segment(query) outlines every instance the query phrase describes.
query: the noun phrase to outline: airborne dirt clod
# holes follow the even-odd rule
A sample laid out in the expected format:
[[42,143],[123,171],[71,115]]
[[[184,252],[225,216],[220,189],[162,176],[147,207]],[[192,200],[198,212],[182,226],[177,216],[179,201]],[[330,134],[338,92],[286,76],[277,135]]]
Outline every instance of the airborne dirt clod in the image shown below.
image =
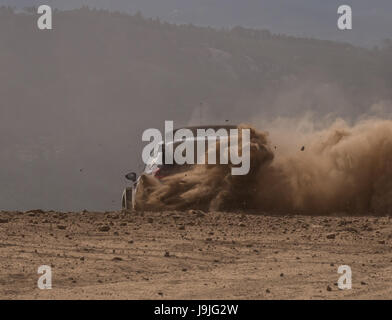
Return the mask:
[[[308,298],[312,299],[373,298],[390,299],[392,295],[392,275],[390,265],[392,258],[392,225],[389,217],[343,217],[246,215],[227,212],[210,212],[202,217],[188,212],[166,211],[128,214],[113,212],[108,214],[91,212],[79,213],[37,213],[33,218],[26,213],[0,212],[0,219],[10,221],[6,224],[0,224],[0,299],[158,299],[243,299]],[[52,266],[52,290],[38,290],[37,285],[37,268],[42,265]],[[352,270],[352,290],[338,290],[336,284],[341,275],[337,272],[340,265],[349,265]],[[98,231],[96,224],[107,225],[109,219],[112,223],[109,233]],[[60,222],[72,236],[67,238],[66,232],[56,227]],[[345,231],[347,224],[359,232]],[[331,233],[336,235],[336,240],[326,238]],[[187,225],[186,230],[179,230],[178,225]]]

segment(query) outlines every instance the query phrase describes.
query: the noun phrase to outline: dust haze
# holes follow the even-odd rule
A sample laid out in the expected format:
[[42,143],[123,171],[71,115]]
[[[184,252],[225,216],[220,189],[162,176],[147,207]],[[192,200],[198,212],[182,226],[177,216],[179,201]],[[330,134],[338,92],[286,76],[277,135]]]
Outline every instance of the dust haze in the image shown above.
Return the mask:
[[[221,165],[196,166],[191,172],[181,173],[162,179],[163,184],[150,177],[143,177],[138,201],[144,203],[142,210],[170,210],[199,209],[210,211],[228,211],[238,209],[244,210],[255,209],[271,213],[290,214],[390,214],[392,189],[392,121],[374,118],[359,121],[352,125],[338,119],[326,128],[317,130],[311,129],[314,123],[308,123],[308,129],[302,132],[301,137],[295,127],[285,126],[284,129],[275,121],[273,138],[267,133],[251,129],[251,170],[247,176],[232,176],[230,167]],[[284,145],[289,141],[304,142],[302,147]]]
[[[171,24],[137,14],[116,13],[88,8],[55,12],[53,32],[41,32],[36,27],[37,15],[32,11],[18,12],[4,6],[0,11],[0,97],[0,181],[0,203],[3,210],[24,210],[35,208],[61,210],[111,210],[120,208],[121,192],[126,183],[122,176],[129,171],[142,172],[142,132],[147,128],[162,128],[165,120],[173,120],[177,127],[189,124],[249,124],[255,129],[256,145],[264,147],[256,152],[255,162],[250,180],[254,193],[238,204],[242,207],[310,212],[316,208],[326,212],[354,209],[378,212],[386,207],[389,147],[389,122],[378,120],[357,120],[372,114],[374,106],[391,111],[392,47],[389,40],[373,50],[344,43],[274,34],[266,29],[255,30],[238,27],[223,29]],[[297,122],[310,113],[308,125],[315,128],[310,132],[293,132],[284,137],[273,124],[283,118],[290,123]],[[237,184],[229,182],[220,186],[219,200],[206,202],[221,207],[227,196],[233,194]],[[284,201],[273,198],[273,190],[284,190]],[[225,174],[214,168],[205,170],[219,177]],[[329,125],[316,126],[323,119],[327,119]],[[298,151],[304,145],[305,151]]]

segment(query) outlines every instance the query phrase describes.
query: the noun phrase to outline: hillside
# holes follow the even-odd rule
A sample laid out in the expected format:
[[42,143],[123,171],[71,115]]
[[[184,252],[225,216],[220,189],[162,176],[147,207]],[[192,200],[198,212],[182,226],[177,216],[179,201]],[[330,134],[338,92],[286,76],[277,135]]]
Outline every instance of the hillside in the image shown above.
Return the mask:
[[252,30],[239,27],[223,30],[186,25],[178,26],[135,15],[84,9],[54,13],[54,30],[47,32],[36,29],[36,15],[17,13],[3,7],[0,11],[0,160],[1,172],[0,202],[4,209],[50,208],[66,210],[77,209],[113,209],[119,207],[123,173],[129,170],[141,170],[141,134],[144,129],[153,127],[162,128],[164,120],[174,120],[175,124],[249,121],[257,117],[296,116],[311,111],[319,115],[332,113],[353,119],[368,111],[373,104],[392,99],[392,46],[371,50],[355,47],[348,44],[276,35],[266,30]]

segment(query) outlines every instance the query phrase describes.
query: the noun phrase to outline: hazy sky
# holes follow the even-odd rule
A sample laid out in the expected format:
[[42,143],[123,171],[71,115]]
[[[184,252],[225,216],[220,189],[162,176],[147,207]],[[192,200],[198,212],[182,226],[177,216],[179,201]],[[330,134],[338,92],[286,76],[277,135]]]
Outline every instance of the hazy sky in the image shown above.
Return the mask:
[[[255,0],[123,0],[0,0],[0,4],[5,4],[20,8],[27,6],[36,6],[42,4],[48,4],[63,9],[76,8],[85,5],[92,7],[103,8],[133,13],[139,10],[146,16],[156,17],[176,23],[191,23],[199,25],[208,25],[218,27],[228,27],[239,25],[257,28],[268,28],[273,32],[351,42],[356,44],[369,46],[376,45],[386,38],[392,38],[392,0],[386,0]],[[339,31],[336,26],[338,5],[347,4],[352,6],[354,18],[352,31]]]

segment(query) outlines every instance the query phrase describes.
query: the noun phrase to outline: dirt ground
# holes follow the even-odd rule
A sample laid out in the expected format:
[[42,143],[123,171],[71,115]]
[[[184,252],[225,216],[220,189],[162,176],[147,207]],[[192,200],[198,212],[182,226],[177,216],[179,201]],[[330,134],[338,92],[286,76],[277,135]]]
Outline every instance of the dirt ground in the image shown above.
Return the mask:
[[[34,211],[26,212],[0,212],[0,299],[360,299],[364,298],[392,299],[392,220],[388,217],[339,217],[277,216],[225,213],[206,213],[199,211],[148,213],[123,213],[119,212],[99,213],[90,212],[65,213]],[[37,286],[38,275],[37,270],[40,265],[50,265],[52,269],[52,290],[40,290]],[[337,272],[339,265],[349,265],[352,270],[352,290],[340,290],[336,284],[341,275]]]

